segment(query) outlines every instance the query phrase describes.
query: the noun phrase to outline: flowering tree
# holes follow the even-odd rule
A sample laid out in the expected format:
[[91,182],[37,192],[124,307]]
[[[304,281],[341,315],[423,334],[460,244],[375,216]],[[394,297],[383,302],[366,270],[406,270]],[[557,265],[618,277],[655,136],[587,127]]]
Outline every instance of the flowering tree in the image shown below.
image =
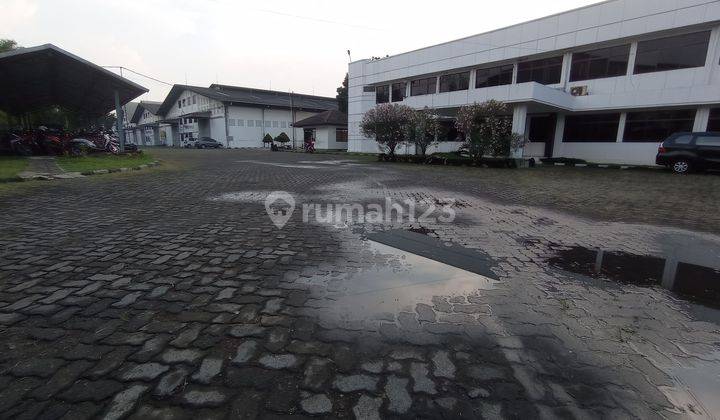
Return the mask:
[[400,145],[407,141],[407,136],[409,131],[410,123],[414,111],[407,106],[398,104],[379,104],[374,108],[366,112],[360,125],[361,133],[367,137],[374,137],[381,148],[385,150],[390,157],[394,158],[396,148]]
[[408,141],[412,142],[415,146],[416,154],[419,150],[421,156],[425,156],[428,147],[436,143],[440,127],[437,115],[426,106],[423,110],[416,110],[412,112],[408,134]]
[[507,107],[504,103],[494,100],[490,100],[480,104],[476,103],[464,106],[459,110],[456,123],[456,128],[465,135],[466,140],[462,147],[469,153],[475,162],[479,163],[483,156],[487,154],[506,157],[516,150],[523,146],[524,138],[518,134],[512,132],[512,120],[506,117],[508,112]]

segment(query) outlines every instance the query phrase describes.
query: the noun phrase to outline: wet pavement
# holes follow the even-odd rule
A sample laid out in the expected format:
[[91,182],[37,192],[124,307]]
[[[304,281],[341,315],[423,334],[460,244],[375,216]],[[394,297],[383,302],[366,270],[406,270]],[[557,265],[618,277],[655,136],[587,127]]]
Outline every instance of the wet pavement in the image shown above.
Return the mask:
[[[717,418],[720,411],[720,315],[718,296],[720,237],[712,233],[587,218],[476,193],[463,172],[441,168],[422,172],[406,165],[379,164],[317,155],[244,151],[187,151],[157,151],[189,168],[185,171],[165,171],[62,181],[45,189],[1,198],[0,233],[0,418],[276,418],[290,415],[335,418]],[[365,207],[384,204],[387,199],[400,203],[412,198],[424,210],[450,205],[457,216],[452,223],[420,222],[404,217],[380,224],[341,219],[317,206],[310,222],[302,222],[303,205],[356,202]],[[266,214],[264,197],[278,189],[292,194],[296,202],[285,226],[279,230]]]

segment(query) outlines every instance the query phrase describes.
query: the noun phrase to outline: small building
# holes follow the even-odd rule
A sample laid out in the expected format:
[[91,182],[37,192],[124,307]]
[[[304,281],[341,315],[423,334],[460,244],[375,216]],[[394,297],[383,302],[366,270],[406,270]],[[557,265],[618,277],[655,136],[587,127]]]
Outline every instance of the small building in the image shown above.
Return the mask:
[[131,120],[137,107],[139,104],[139,102],[129,102],[122,106],[123,112],[123,118],[122,125],[125,132],[125,139],[126,143],[136,144],[137,145],[141,144],[140,139],[135,137],[135,130],[136,124],[132,123]]
[[160,106],[157,112],[162,117],[159,122],[160,134],[168,139],[167,145],[182,147],[189,141],[202,137],[211,137],[227,148],[263,148],[262,138],[267,134],[276,137],[284,131],[295,146],[301,146],[304,133],[301,128],[292,128],[295,122],[329,110],[337,110],[337,100],[334,98],[215,84],[208,87],[175,85]]
[[146,101],[142,101],[137,105],[130,121],[132,133],[137,145],[155,146],[162,145],[167,145],[166,140],[161,134],[159,127],[161,117],[158,112],[161,102]]
[[348,142],[348,136],[347,115],[336,110],[330,110],[315,115],[297,122],[292,126],[303,129],[303,138],[305,143],[315,141],[315,149],[332,150],[347,150]]

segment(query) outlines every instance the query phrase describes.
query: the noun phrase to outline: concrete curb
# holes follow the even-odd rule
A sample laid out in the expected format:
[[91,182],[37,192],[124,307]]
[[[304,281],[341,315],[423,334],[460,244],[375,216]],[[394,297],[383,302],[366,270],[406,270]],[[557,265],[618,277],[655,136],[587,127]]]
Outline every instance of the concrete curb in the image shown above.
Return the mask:
[[125,172],[146,169],[150,167],[155,167],[161,165],[160,161],[157,160],[150,163],[140,165],[136,167],[128,168],[126,167],[110,169],[104,169],[81,172],[70,172],[62,174],[57,174],[53,175],[49,174],[37,174],[27,177],[20,177],[20,176],[9,178],[0,179],[0,183],[25,182],[25,181],[42,180],[69,179],[103,174]]
[[605,164],[585,163],[562,163],[556,162],[554,163],[548,163],[550,164],[541,163],[537,166],[549,166],[567,167],[590,168],[611,169],[630,170],[648,170],[652,171],[663,170],[666,168],[658,166],[636,165]]

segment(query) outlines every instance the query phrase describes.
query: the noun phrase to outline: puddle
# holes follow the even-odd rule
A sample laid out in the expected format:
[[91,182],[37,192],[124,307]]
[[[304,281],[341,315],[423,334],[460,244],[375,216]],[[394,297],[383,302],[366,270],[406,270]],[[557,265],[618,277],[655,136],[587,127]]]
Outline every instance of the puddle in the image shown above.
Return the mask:
[[641,255],[617,251],[607,251],[576,246],[559,250],[547,261],[551,266],[590,277],[605,279],[622,284],[631,284],[643,287],[661,287],[671,291],[682,299],[720,309],[720,257],[711,250],[705,248],[701,253],[693,252],[691,248],[674,248],[672,254],[663,256]]
[[[482,256],[468,249],[464,255],[459,255],[450,247],[446,247],[438,240],[409,232],[394,231],[369,235],[360,257],[366,266],[353,271],[332,275],[323,279],[331,293],[329,308],[332,316],[345,320],[394,320],[394,315],[404,311],[415,312],[417,304],[433,305],[433,300],[447,298],[449,302],[467,303],[466,297],[479,295],[480,291],[494,289],[499,282],[488,266],[483,267],[477,262]],[[408,251],[407,248],[414,249],[421,244],[425,247],[425,255],[434,255],[434,259]],[[394,243],[404,249],[388,245],[379,241]],[[461,267],[474,268],[474,273]],[[473,262],[465,261],[472,254]]]

